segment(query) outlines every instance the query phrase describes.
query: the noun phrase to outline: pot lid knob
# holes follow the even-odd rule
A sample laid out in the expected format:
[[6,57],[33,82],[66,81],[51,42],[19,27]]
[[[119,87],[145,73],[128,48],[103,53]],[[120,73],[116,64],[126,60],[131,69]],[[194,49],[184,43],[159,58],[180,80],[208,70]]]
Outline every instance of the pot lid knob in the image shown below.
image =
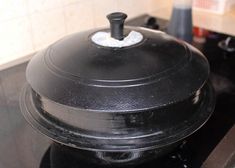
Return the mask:
[[124,39],[123,30],[125,20],[127,17],[128,16],[124,13],[120,12],[114,12],[116,13],[112,13],[108,15],[107,16],[108,21],[109,19],[111,32],[111,37],[112,37],[118,40],[122,40]]

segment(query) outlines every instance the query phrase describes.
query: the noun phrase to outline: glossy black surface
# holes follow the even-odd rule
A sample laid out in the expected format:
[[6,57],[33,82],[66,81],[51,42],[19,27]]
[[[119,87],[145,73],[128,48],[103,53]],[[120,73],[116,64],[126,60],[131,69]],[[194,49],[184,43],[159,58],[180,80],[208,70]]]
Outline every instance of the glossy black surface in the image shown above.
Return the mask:
[[[26,64],[22,64],[0,72],[0,138],[0,167],[7,168],[51,168],[51,155],[56,155],[57,159],[55,158],[53,162],[60,163],[59,167],[68,168],[72,168],[76,167],[83,168],[93,168],[98,167],[79,160],[75,160],[57,152],[51,154],[50,140],[49,139],[36,132],[28,125],[21,115],[19,107],[19,94],[26,81],[25,78],[25,72]],[[215,34],[208,38],[202,50],[208,56],[213,74],[211,76],[212,82],[216,89],[217,97],[216,109],[209,121],[197,132],[188,138],[186,140],[185,144],[163,158],[149,162],[139,166],[138,168],[173,168],[199,168],[202,163],[222,138],[235,122],[234,103],[235,105],[234,86],[234,72],[235,62],[231,56],[228,60],[227,54],[218,49],[217,46],[218,41],[225,39],[227,36]]]
[[[72,150],[67,147],[61,146],[57,144],[52,144],[48,149],[45,154],[40,166],[40,168],[48,167],[53,168],[65,168],[69,167],[70,168],[78,166],[80,167],[97,168],[101,168],[105,166],[100,166],[96,164],[93,164],[95,160],[89,159],[86,154],[82,156],[77,156],[78,153],[74,153],[74,150]],[[163,158],[163,157],[156,160],[155,161],[151,160],[147,163],[134,167],[137,168],[143,168],[147,166],[149,168],[154,168],[157,166],[161,168],[173,168],[171,167],[180,168],[191,167],[192,165],[191,160],[190,162],[191,156],[191,154],[187,145],[184,141],[183,143],[178,146],[176,150],[172,151],[168,156]],[[124,167],[125,168],[129,168],[134,166],[129,165]],[[106,165],[105,167],[110,167],[110,165]],[[121,157],[125,157],[124,153]],[[140,156],[136,154],[135,154],[134,156]],[[127,152],[126,155],[130,155]]]
[[25,75],[26,64],[23,64],[0,72],[0,168],[36,168],[40,163],[42,157],[50,144],[50,140],[35,131],[27,124],[20,111],[19,104],[19,95],[26,80]]
[[26,76],[28,84],[22,92],[20,99],[21,110],[26,119],[35,129],[59,143],[76,149],[78,158],[85,155],[97,164],[117,166],[130,165],[137,165],[147,160],[159,157],[167,153],[173,146],[199,129],[209,118],[214,110],[215,102],[215,96],[212,85],[208,82],[209,74],[209,63],[203,54],[192,46],[162,32],[144,28],[125,26],[124,32],[136,31],[142,35],[143,39],[140,43],[126,47],[101,47],[93,42],[91,36],[98,31],[111,31],[111,36],[116,33],[115,38],[122,35],[124,18],[128,17],[122,13],[113,13],[108,16],[111,26],[110,30],[104,29],[81,32],[65,37],[51,45],[46,49],[36,54],[30,61],[27,67]]

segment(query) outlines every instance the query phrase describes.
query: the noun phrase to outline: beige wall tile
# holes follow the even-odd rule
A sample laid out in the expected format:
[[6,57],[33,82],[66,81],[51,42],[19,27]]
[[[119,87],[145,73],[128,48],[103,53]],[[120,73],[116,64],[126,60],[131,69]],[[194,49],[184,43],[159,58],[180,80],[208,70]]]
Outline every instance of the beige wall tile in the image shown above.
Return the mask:
[[158,1],[154,0],[148,0],[148,11],[150,12],[154,11],[157,6]]
[[68,34],[89,29],[94,28],[94,20],[93,15],[92,2],[90,1],[82,1],[84,2],[79,2],[65,7],[65,19],[66,23],[67,33]]
[[121,11],[127,13],[129,18],[130,18],[149,11],[154,11],[157,7],[158,3],[164,4],[171,0],[0,0],[0,44],[1,46],[0,63],[9,61],[39,50],[49,45],[60,38],[68,34],[89,29],[96,27],[106,26],[109,25],[106,15],[112,12]]
[[52,9],[56,9],[57,8],[62,7],[63,3],[62,5],[62,0],[27,0],[28,2],[29,13],[32,14],[30,13],[40,12]]
[[5,20],[13,19],[14,18],[18,18],[26,15],[27,13],[27,5],[26,0],[0,0],[0,21]]
[[100,27],[109,25],[109,23],[107,19],[106,20],[106,15],[113,12],[117,12],[118,11],[117,8],[117,0],[94,0],[94,7],[93,5],[94,11],[94,17],[95,25],[96,27]]
[[[62,0],[62,3],[64,6],[73,4],[78,2],[85,1],[83,0]],[[90,1],[92,0],[88,0],[86,1]]]
[[19,56],[28,54],[32,52],[33,52],[33,48],[32,44],[30,27],[30,23],[27,17],[22,17],[24,18],[13,19],[9,21],[3,22],[1,22],[0,31],[0,42],[1,50],[0,59],[4,58],[6,62],[6,60],[13,59],[19,57]]
[[36,51],[37,50],[43,48],[47,46],[53,42],[64,36],[66,33],[65,25],[64,20],[64,16],[63,9],[55,9],[57,10],[47,11],[49,12],[36,13],[30,16],[32,26],[33,40],[34,46]]
[[172,6],[173,0],[147,0],[149,1],[148,4],[148,11],[151,12],[155,11],[162,8],[169,6]]
[[128,14],[128,17],[134,17],[141,14],[146,13],[148,8],[148,0],[127,0],[129,1],[125,0],[117,0],[117,6],[118,6],[117,10],[124,12]]

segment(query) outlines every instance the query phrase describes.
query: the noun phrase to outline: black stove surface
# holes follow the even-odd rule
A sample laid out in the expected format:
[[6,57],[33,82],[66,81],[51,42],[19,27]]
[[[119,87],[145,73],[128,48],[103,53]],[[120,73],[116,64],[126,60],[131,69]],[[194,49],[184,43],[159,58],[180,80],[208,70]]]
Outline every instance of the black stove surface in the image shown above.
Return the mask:
[[[61,150],[58,150],[53,142],[46,137],[38,133],[27,124],[20,111],[19,104],[19,94],[26,81],[25,76],[26,63],[4,70],[0,72],[0,155],[0,168],[69,168],[97,168],[97,166],[87,163],[81,160],[76,160],[61,153]],[[221,40],[227,37],[224,35],[214,33],[209,36],[206,42],[201,49],[203,53],[207,56],[210,63],[212,72],[211,77],[212,82],[216,89],[217,95],[217,100],[215,112],[206,124],[198,131],[189,137],[172,152],[168,155],[153,161],[140,165],[135,168],[157,168],[199,168],[211,152],[228,131],[235,124],[235,114],[233,108],[235,101],[235,84],[234,75],[235,61],[235,54],[228,54],[217,47],[217,43]],[[141,25],[140,22],[135,20],[131,23]],[[165,22],[160,21],[161,24]]]
[[[81,160],[77,160],[70,156],[68,157],[63,150],[59,149],[58,148],[56,144],[51,144],[51,145],[46,152],[42,159],[41,164],[39,168],[73,168],[77,167],[86,168],[102,168],[96,165],[87,163]],[[192,167],[192,163],[191,162],[192,158],[191,153],[186,143],[187,142],[183,142],[177,149],[167,156],[162,158],[157,159],[159,160],[154,160],[144,164],[134,167],[137,168],[147,168],[145,167],[152,168],[156,168],[156,166],[160,167],[161,168],[173,168],[171,167],[178,168],[188,168]],[[130,167],[125,167],[128,168]]]

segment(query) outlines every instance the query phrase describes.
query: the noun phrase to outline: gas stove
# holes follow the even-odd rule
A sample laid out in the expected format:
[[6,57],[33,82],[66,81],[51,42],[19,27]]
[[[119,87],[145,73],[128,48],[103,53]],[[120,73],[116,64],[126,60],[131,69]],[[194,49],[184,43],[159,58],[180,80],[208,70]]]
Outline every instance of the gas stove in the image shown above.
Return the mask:
[[[211,81],[215,88],[217,95],[217,100],[215,112],[206,124],[198,131],[189,137],[184,141],[173,151],[169,154],[163,157],[143,164],[135,168],[141,168],[145,167],[152,168],[194,168],[205,167],[210,168],[210,162],[222,164],[221,158],[224,153],[220,155],[217,148],[222,149],[224,140],[228,137],[234,142],[234,136],[227,136],[231,131],[235,129],[235,113],[233,109],[235,102],[235,76],[233,75],[235,71],[235,52],[229,52],[217,46],[219,42],[225,40],[228,36],[221,34],[211,32],[206,38],[206,42],[200,45],[200,49],[207,57],[211,66]],[[19,104],[19,94],[26,81],[25,76],[25,70],[27,63],[24,63],[0,72],[0,152],[0,167],[5,168],[66,168],[97,168],[97,166],[75,158],[72,153],[67,147],[54,143],[49,139],[38,133],[27,124],[20,111]],[[154,29],[165,30],[167,25],[166,21],[145,15],[139,17],[129,21],[129,25],[139,26],[143,26]],[[224,155],[228,157],[235,152],[234,145],[230,145],[230,155]],[[235,163],[231,161],[230,164],[231,168]],[[196,47],[199,45],[194,43]]]

